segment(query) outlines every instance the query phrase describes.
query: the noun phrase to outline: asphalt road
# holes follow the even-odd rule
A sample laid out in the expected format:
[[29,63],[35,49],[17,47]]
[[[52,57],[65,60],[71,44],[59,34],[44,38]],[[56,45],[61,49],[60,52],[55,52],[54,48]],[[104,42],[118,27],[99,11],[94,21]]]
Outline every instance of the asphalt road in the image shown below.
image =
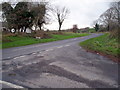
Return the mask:
[[[93,35],[83,37],[53,42],[41,44],[37,44],[26,46],[11,48],[7,49],[3,49],[2,54],[3,52],[2,69],[2,80],[6,82],[7,82],[27,88],[117,88],[118,86],[118,64],[107,58],[98,54],[94,54],[89,52],[87,52],[79,46],[79,42],[95,37],[102,35],[103,34],[91,34]],[[2,88],[7,88],[4,84]]]

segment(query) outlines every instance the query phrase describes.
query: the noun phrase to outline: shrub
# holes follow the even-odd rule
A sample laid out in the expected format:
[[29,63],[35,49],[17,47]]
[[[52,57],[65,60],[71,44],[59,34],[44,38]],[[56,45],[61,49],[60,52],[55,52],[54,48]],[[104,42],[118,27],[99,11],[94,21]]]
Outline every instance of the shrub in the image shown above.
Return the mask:
[[47,38],[51,38],[51,34],[43,31],[42,30],[40,31],[35,31],[34,38],[39,37],[41,37],[41,39]]
[[109,37],[111,38],[115,38],[120,39],[119,37],[120,35],[120,29],[118,28],[111,30],[110,33]]

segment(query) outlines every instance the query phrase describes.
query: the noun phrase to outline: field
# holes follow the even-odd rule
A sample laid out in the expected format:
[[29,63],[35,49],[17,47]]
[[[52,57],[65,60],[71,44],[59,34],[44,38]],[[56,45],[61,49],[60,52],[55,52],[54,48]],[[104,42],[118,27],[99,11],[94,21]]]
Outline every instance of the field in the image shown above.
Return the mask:
[[90,28],[89,31],[89,33],[95,33],[96,32],[94,28]]
[[119,57],[117,56],[120,55],[120,49],[117,47],[119,46],[118,39],[113,38],[115,39],[113,39],[109,38],[109,34],[108,33],[101,36],[94,38],[90,39],[80,43],[81,46],[86,49],[89,50],[101,53],[107,55],[115,57]]
[[4,41],[5,40],[8,42],[3,42],[2,44],[2,48],[6,48],[15,47],[28,45],[32,44],[43,43],[55,41],[67,39],[78,37],[86,36],[90,34],[84,33],[66,33],[62,34],[58,35],[60,34],[53,34],[52,33],[51,38],[43,39],[38,39],[30,37],[27,37],[23,36],[25,37],[21,36],[23,37],[17,36],[12,36],[4,37]]

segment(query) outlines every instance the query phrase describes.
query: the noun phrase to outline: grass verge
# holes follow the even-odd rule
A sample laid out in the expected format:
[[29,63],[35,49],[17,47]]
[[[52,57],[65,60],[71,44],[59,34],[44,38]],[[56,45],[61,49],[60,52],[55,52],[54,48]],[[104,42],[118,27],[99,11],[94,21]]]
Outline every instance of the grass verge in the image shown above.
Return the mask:
[[103,55],[109,56],[112,57],[118,58],[118,57],[120,54],[120,49],[118,48],[119,44],[117,39],[113,38],[115,39],[110,39],[109,36],[109,34],[104,34],[104,35],[94,38],[84,41],[80,43],[81,46],[89,51],[96,52],[98,52],[102,54]]
[[40,43],[44,43],[49,42],[61,40],[73,38],[85,36],[90,35],[86,33],[66,33],[63,35],[58,35],[54,34],[50,36],[52,36],[52,38],[46,39],[37,39],[29,37],[25,37],[13,36],[6,37],[7,40],[9,40],[9,42],[4,42],[1,44],[0,45],[2,45],[2,48],[6,48],[15,47],[28,45]]

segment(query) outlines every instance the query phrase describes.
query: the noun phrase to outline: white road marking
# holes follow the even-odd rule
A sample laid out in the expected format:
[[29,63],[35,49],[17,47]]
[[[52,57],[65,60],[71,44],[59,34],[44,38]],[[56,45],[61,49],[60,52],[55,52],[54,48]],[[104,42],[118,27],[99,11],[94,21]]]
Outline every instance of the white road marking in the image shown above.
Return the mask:
[[58,46],[60,47],[56,47],[58,48],[62,48],[64,46]]
[[24,54],[23,56],[19,56],[12,59],[16,59],[20,58],[25,57]]
[[71,46],[69,45],[65,45],[65,47]]
[[7,85],[13,88],[24,88],[24,87],[13,84],[5,81],[1,81],[0,79],[0,83],[3,84]]
[[46,51],[50,51],[49,48],[48,50],[44,50]]
[[32,53],[32,55],[33,55],[37,53]]
[[16,57],[12,59],[17,59],[21,57]]
[[20,57],[20,58],[25,57],[25,55],[21,56]]

